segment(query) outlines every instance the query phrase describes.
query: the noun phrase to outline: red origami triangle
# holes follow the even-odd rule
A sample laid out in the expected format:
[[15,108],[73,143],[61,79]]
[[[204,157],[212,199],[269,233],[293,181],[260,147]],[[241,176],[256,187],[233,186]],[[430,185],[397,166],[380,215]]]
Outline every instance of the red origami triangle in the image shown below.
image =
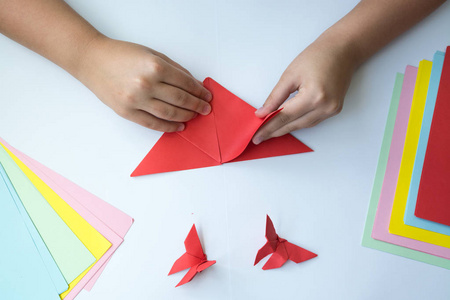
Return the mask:
[[251,144],[251,139],[256,132],[264,123],[277,114],[280,110],[268,115],[264,120],[254,116],[255,109],[210,78],[206,78],[203,83],[206,88],[211,91],[214,99],[210,102],[213,112],[206,116],[198,116],[187,123],[184,131],[176,133],[164,133],[155,145],[131,175],[132,177],[136,176],[214,166],[225,163],[308,152],[313,151],[290,134],[281,137],[273,138],[258,145]]

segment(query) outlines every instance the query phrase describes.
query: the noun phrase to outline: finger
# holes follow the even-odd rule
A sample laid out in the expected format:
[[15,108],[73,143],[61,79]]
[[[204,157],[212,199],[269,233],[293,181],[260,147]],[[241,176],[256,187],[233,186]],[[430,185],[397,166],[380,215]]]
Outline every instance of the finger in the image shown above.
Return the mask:
[[270,113],[278,109],[283,102],[288,98],[290,94],[294,92],[298,88],[291,80],[287,80],[283,75],[266,100],[262,107],[258,109],[255,113],[258,118],[263,118]]
[[173,132],[180,131],[184,130],[185,126],[183,123],[167,121],[166,120],[162,120],[144,111],[140,110],[135,110],[127,119],[150,129],[165,132]]
[[272,133],[276,131],[282,127],[310,112],[312,109],[310,102],[300,93],[285,103],[283,110],[274,117],[263,126],[259,129],[252,139],[254,144],[258,144],[270,137]]
[[195,112],[204,115],[208,115],[211,111],[211,107],[209,103],[198,98],[179,88],[166,84],[162,84],[156,88],[154,94],[154,98],[158,99],[183,109]]
[[156,99],[152,99],[143,102],[138,108],[143,111],[145,111],[155,116],[160,119],[177,122],[186,122],[194,118],[197,114],[197,113],[177,107],[160,100]]
[[327,119],[328,118],[321,118],[312,123],[308,126],[305,126],[305,128],[309,128],[313,127],[317,125],[323,121]]
[[158,56],[170,64],[183,71],[189,75],[192,76],[192,74],[186,69],[176,62],[171,59],[167,56],[162,53],[161,53],[157,51],[153,50],[154,54]]
[[282,136],[293,131],[298,130],[304,128],[311,127],[317,124],[321,121],[322,113],[321,115],[320,111],[314,110],[291,122],[280,128],[271,134],[270,136],[266,138],[266,140],[273,137],[277,137]]
[[163,75],[162,82],[173,86],[183,90],[196,97],[208,102],[212,100],[212,94],[197,80],[193,77],[189,75],[177,68],[167,63],[167,69]]

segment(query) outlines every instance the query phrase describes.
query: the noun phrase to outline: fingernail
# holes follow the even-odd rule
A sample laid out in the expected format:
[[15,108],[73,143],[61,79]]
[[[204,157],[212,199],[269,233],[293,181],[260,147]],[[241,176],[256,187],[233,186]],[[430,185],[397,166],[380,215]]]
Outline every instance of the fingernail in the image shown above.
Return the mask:
[[177,131],[183,131],[185,129],[185,125],[183,124],[179,125],[179,127],[177,129]]
[[212,100],[212,94],[209,92],[208,92],[205,97],[205,99],[208,103],[209,102]]
[[260,144],[263,140],[262,137],[256,137],[253,139],[253,143],[256,145]]
[[203,107],[202,111],[202,115],[208,115],[211,111],[211,106],[209,105],[207,105]]

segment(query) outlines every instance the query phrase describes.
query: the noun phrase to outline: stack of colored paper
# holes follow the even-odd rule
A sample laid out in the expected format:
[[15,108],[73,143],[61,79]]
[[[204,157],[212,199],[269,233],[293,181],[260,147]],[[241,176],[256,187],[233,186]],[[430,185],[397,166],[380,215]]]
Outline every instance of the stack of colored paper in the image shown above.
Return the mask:
[[432,61],[424,60],[420,62],[418,67],[407,66],[404,74],[397,74],[373,189],[362,245],[450,269],[450,155],[447,148],[450,144],[450,46],[445,53],[437,51]]
[[133,219],[121,211],[93,195],[51,170],[18,151],[0,139],[0,236],[1,243],[0,252],[0,298],[9,300],[30,299],[39,300],[74,299],[82,289],[90,290],[104,269],[113,254],[122,242],[124,237],[133,223]]

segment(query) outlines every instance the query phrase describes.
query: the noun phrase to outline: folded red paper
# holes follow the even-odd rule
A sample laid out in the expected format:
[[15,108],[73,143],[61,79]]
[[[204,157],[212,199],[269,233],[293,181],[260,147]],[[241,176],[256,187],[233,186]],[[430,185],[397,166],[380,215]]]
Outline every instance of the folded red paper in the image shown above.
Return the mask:
[[443,68],[430,131],[423,167],[415,211],[415,216],[450,226],[450,156],[449,154],[450,140],[450,47],[447,47]]
[[195,224],[194,224],[191,229],[184,243],[186,249],[186,253],[176,260],[170,271],[168,275],[170,275],[179,272],[188,268],[190,269],[181,280],[176,287],[180,286],[189,282],[196,276],[196,274],[202,271],[216,263],[216,261],[208,261],[206,256],[203,251],[196,229]]
[[184,131],[175,133],[164,133],[147,155],[131,175],[132,177],[136,176],[206,167],[219,165],[223,163],[241,161],[307,152],[313,151],[290,134],[281,137],[273,138],[256,146],[251,141],[252,137],[263,124],[277,114],[280,110],[274,112],[263,119],[256,117],[254,108],[227,90],[211,78],[206,78],[203,83],[206,88],[211,91],[213,98],[211,102],[212,112],[206,116],[200,115],[187,123]]
[[277,268],[281,267],[288,259],[297,263],[303,262],[307,260],[311,259],[317,256],[316,254],[289,242],[285,239],[279,237],[276,232],[273,224],[269,216],[267,214],[266,229],[266,237],[267,241],[265,245],[258,251],[255,261],[254,266],[262,259],[268,255],[274,253],[265,264],[262,269],[265,270]]

